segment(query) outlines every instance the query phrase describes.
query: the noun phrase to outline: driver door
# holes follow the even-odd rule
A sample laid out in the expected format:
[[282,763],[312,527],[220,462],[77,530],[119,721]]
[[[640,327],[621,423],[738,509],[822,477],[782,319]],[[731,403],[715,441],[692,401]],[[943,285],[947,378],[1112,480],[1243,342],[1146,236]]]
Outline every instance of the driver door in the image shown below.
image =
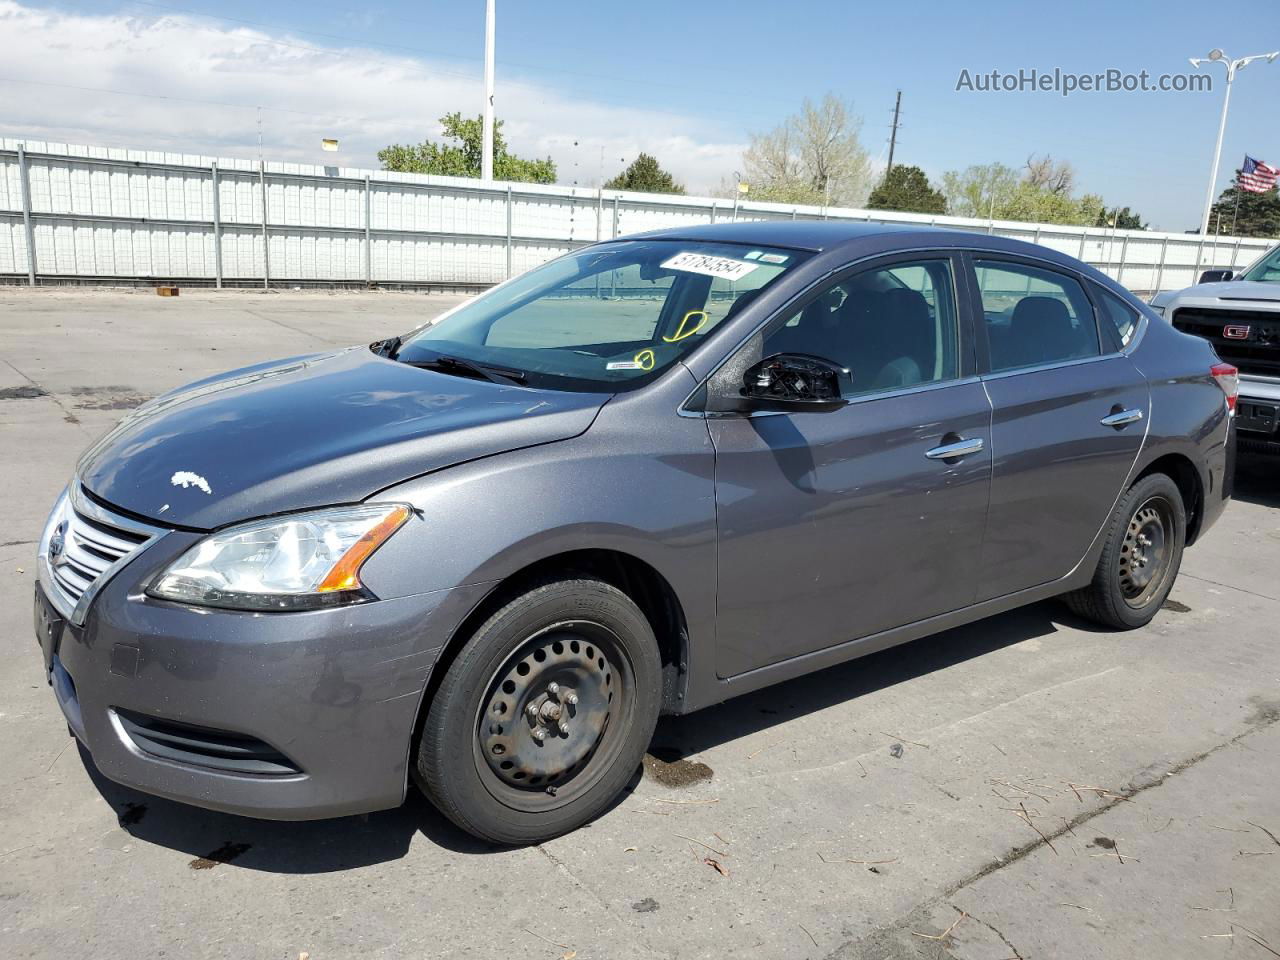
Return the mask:
[[[845,275],[765,328],[761,357],[790,352],[820,357],[846,367],[841,393],[846,403],[834,411],[713,416],[708,422],[715,450],[719,552],[717,674],[728,677],[967,606],[974,601],[991,483],[991,406],[975,372],[969,328],[957,296],[958,258],[942,254],[881,261]],[[953,443],[969,452],[943,457]]]

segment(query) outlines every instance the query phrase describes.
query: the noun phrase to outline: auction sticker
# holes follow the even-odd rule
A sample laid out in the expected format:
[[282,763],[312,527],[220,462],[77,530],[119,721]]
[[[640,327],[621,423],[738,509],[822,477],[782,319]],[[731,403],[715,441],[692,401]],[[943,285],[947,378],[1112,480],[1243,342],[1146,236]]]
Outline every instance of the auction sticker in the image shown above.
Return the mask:
[[661,264],[662,269],[680,270],[732,281],[740,280],[757,268],[758,264],[723,257],[692,252],[680,252]]

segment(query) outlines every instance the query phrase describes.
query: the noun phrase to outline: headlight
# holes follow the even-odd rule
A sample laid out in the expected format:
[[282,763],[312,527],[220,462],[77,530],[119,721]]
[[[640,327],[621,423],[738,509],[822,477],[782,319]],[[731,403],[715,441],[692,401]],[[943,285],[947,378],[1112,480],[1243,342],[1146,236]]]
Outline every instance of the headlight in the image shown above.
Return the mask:
[[182,555],[147,590],[152,597],[198,605],[248,610],[295,610],[337,605],[373,598],[358,578],[363,562],[407,520],[412,510],[403,504],[371,504],[330,509],[249,523],[209,535]]

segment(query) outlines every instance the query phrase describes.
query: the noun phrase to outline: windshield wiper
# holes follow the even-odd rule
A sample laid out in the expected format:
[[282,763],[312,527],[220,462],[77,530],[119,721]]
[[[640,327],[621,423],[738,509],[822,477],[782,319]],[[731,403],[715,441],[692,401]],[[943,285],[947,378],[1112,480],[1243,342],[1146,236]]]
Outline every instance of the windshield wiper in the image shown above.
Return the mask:
[[486,364],[482,364],[456,356],[441,354],[426,360],[405,361],[409,366],[446,371],[463,371],[494,383],[510,383],[523,384],[528,380],[525,371]]
[[395,336],[390,338],[375,342],[370,344],[370,348],[377,354],[388,359],[395,359],[398,351],[403,341],[402,337]]

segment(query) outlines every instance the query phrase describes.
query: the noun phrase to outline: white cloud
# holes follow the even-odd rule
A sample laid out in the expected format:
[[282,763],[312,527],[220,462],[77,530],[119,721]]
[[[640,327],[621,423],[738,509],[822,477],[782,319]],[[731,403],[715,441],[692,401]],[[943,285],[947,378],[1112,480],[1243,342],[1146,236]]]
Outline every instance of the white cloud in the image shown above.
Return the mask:
[[[24,6],[11,0],[0,0],[0,96],[4,105],[0,134],[19,138],[256,158],[258,105],[262,106],[262,153],[269,159],[376,167],[375,151],[391,142],[414,142],[439,135],[437,118],[454,110],[477,113],[481,94],[479,70],[357,47],[326,47],[301,36],[223,25],[215,20],[189,16],[84,15]],[[704,123],[693,117],[572,97],[541,83],[513,76],[499,66],[497,106],[510,147],[520,155],[551,156],[558,164],[561,182],[596,183],[602,165],[607,178],[642,150],[655,154],[693,193],[709,190],[740,162],[742,143],[711,142],[698,134]],[[320,152],[321,137],[339,137],[340,154]]]

